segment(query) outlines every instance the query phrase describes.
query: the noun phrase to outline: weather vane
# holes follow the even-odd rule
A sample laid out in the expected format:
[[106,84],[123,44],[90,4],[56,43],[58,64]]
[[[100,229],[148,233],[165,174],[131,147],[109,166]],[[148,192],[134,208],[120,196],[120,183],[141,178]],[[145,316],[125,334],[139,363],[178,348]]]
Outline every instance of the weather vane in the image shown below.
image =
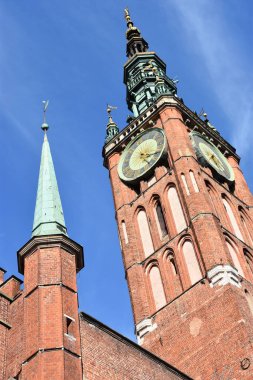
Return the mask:
[[207,114],[203,108],[204,107],[202,107],[198,115],[200,117],[204,116],[202,117],[207,118]]
[[49,100],[44,100],[42,101],[43,107],[43,122],[42,127],[41,127],[44,132],[46,132],[47,131],[49,127],[47,123],[46,122],[46,112],[49,104]]
[[108,104],[107,105],[107,112],[109,116],[111,116],[111,112],[112,110],[116,110],[118,108],[116,106],[112,106]]

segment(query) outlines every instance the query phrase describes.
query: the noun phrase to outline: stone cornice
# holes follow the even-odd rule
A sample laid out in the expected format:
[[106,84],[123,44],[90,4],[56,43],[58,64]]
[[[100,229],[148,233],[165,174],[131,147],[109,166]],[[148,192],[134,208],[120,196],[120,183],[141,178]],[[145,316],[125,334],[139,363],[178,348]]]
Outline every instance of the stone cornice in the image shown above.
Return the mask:
[[26,256],[32,253],[37,249],[43,247],[43,248],[48,247],[55,247],[53,246],[61,247],[65,250],[71,254],[76,256],[76,268],[78,273],[84,266],[83,247],[65,235],[53,235],[39,236],[35,236],[31,239],[17,252],[18,266],[19,272],[24,275],[24,260]]

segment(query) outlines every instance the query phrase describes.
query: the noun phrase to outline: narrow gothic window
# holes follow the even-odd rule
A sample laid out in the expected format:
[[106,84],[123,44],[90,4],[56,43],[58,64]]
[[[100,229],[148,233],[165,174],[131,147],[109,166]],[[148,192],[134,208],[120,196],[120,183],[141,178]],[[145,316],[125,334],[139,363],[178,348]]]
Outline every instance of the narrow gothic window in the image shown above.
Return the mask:
[[242,212],[240,216],[242,226],[244,231],[245,237],[246,235],[246,241],[247,239],[246,243],[250,244],[248,245],[253,245],[253,243],[250,232],[249,231],[245,218],[242,214]]
[[126,244],[128,244],[128,237],[126,227],[125,221],[122,221],[122,227],[125,243]]
[[184,185],[185,189],[187,195],[190,195],[190,193],[186,179],[185,175],[182,173],[181,175],[182,181]]
[[243,276],[244,278],[244,275],[240,262],[238,258],[238,253],[235,248],[234,248],[230,242],[226,241],[227,246],[233,262],[235,267],[238,271],[239,275]]
[[245,289],[244,293],[245,292],[246,299],[248,303],[249,308],[252,314],[253,314],[253,298],[251,294]]
[[214,191],[212,187],[209,182],[205,181],[205,182],[207,189],[209,197],[209,199],[210,199],[214,214],[217,216],[219,215],[217,211],[217,209],[215,203],[215,196]]
[[156,181],[156,177],[154,176],[150,178],[147,183],[148,184],[148,188],[149,187],[155,183]]
[[155,304],[157,310],[162,307],[166,304],[166,300],[163,286],[159,269],[157,266],[153,266],[150,271],[149,273],[152,291]]
[[243,241],[243,238],[240,230],[238,225],[234,214],[230,205],[226,199],[225,197],[222,198],[224,206],[224,207],[227,213],[228,217],[229,220],[232,227],[233,231],[238,238]]
[[65,316],[66,326],[66,334],[70,337],[74,338],[74,324],[75,320],[73,318],[66,315],[63,316]]
[[198,262],[196,255],[195,250],[191,241],[187,240],[188,241],[185,241],[182,247],[183,254],[184,258],[188,271],[191,282],[191,284],[193,284],[199,281],[202,277],[202,276]]
[[244,252],[244,256],[245,258],[251,273],[253,276],[253,259],[251,254],[245,249],[242,251]]
[[189,171],[189,172],[192,184],[195,192],[199,192],[199,190],[194,174],[192,170]]
[[168,196],[169,202],[177,233],[178,233],[185,229],[186,227],[186,223],[182,208],[180,202],[177,192],[176,188],[174,187],[170,187],[168,191]]
[[161,205],[159,201],[157,201],[155,207],[155,215],[158,228],[159,234],[161,239],[166,236],[168,235],[168,233],[164,217],[163,212]]
[[148,222],[147,218],[146,213],[144,210],[140,210],[138,213],[137,217],[140,234],[144,252],[145,256],[146,257],[153,253],[154,249],[152,240],[151,236]]
[[175,263],[175,261],[173,255],[169,255],[169,257],[168,257],[170,265],[171,271],[175,277],[177,274],[177,269]]

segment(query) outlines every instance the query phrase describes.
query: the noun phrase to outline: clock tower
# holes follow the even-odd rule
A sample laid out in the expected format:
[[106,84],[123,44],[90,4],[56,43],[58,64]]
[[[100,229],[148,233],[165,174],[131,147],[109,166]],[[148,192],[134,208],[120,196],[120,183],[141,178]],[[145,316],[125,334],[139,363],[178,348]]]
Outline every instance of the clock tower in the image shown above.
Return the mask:
[[148,44],[134,25],[126,9],[127,33],[127,61],[124,67],[124,82],[127,88],[127,105],[133,116],[128,116],[128,124],[120,133],[110,114],[107,129],[107,136],[103,150],[104,164],[109,171],[125,270],[133,311],[137,338],[140,345],[196,379],[253,379],[253,261],[252,196],[239,165],[240,160],[235,150],[221,135],[209,121],[205,113],[201,117],[187,107],[177,94],[176,83],[166,75],[166,64],[154,52],[148,51]]

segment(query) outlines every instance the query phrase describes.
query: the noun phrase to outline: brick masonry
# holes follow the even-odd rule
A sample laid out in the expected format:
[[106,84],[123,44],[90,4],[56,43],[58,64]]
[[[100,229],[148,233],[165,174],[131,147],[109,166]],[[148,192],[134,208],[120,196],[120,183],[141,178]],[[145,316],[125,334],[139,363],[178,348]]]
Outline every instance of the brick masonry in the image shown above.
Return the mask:
[[181,373],[175,368],[153,355],[128,339],[117,333],[88,315],[80,313],[80,327],[82,346],[82,353],[83,373],[85,379],[94,380],[159,380],[190,379],[189,377]]
[[[252,309],[251,305],[253,272],[252,260],[253,256],[252,211],[252,196],[239,165],[239,161],[232,147],[218,135],[207,128],[203,129],[203,122],[196,123],[196,118],[177,98],[167,97],[159,102],[156,109],[144,116],[136,129],[122,140],[118,139],[115,145],[104,150],[105,164],[109,170],[125,269],[137,332],[141,345],[196,379],[253,379],[252,322]],[[121,181],[118,175],[117,166],[122,152],[130,139],[141,131],[152,126],[164,129],[168,146],[168,155],[167,160],[154,169],[155,181],[150,187],[147,180],[142,180],[139,187],[131,187]],[[226,182],[221,183],[214,175],[209,167],[203,167],[199,163],[190,138],[190,132],[196,129],[220,148],[233,168],[235,176],[235,188],[231,189]],[[182,244],[189,239],[193,245],[203,280],[193,286],[182,250]],[[187,226],[183,231],[177,233],[167,192],[171,184],[176,188]],[[138,209],[145,209],[154,248],[154,253],[145,257],[137,219]],[[151,266],[158,266],[167,304],[158,311],[155,304],[149,273]],[[158,229],[154,211],[155,199],[160,199],[168,232],[168,235],[161,239]],[[222,286],[209,277],[209,273],[218,272],[220,268],[231,268],[235,275],[224,273],[217,276],[230,277],[228,285]],[[227,199],[243,238],[237,236],[222,201],[223,197]],[[243,271],[243,277],[239,276],[232,256],[228,248],[227,241],[233,246],[237,253],[237,259]],[[172,273],[171,267],[168,257],[173,257],[177,273]],[[194,188],[190,172],[192,172],[199,191]],[[121,222],[124,221],[127,234],[127,242]],[[183,173],[188,189],[182,179]],[[242,218],[246,221],[243,225]]]
[[[84,379],[88,380],[107,379],[145,379],[187,379],[186,373],[196,380],[219,379],[253,379],[253,353],[252,349],[253,333],[253,264],[252,207],[252,197],[240,168],[238,158],[232,148],[218,136],[215,142],[227,157],[235,172],[235,189],[217,180],[210,168],[201,166],[193,149],[189,134],[195,124],[186,121],[185,109],[178,99],[172,98],[169,105],[162,101],[140,121],[139,127],[117,143],[114,148],[105,153],[105,163],[109,169],[125,269],[133,310],[139,346],[84,313],[78,314],[76,274],[84,265],[82,248],[70,239],[62,235],[32,238],[18,253],[19,272],[24,275],[24,288],[21,280],[14,276],[4,280],[4,270],[0,267],[0,380],[14,379]],[[146,128],[152,128],[152,124],[165,130],[168,146],[168,157],[154,169],[155,180],[149,183],[145,180],[141,181],[139,189],[127,186],[118,178],[117,167],[122,152],[131,136]],[[154,249],[150,255],[144,254],[137,218],[139,209],[145,210]],[[167,191],[172,185],[176,189],[186,224],[185,228],[178,233]],[[183,244],[187,241],[192,243],[201,276],[198,281],[193,283],[183,253]],[[150,269],[155,266],[159,269],[165,302],[162,307],[157,307],[150,279]],[[161,238],[153,208],[159,198],[169,234]],[[233,222],[224,206],[223,196],[228,203],[234,216]],[[235,230],[233,223],[238,225],[240,236]],[[236,261],[230,249],[236,251]],[[192,182],[192,173],[197,183]],[[244,274],[239,273],[238,266]],[[183,181],[182,173],[187,184]]]

